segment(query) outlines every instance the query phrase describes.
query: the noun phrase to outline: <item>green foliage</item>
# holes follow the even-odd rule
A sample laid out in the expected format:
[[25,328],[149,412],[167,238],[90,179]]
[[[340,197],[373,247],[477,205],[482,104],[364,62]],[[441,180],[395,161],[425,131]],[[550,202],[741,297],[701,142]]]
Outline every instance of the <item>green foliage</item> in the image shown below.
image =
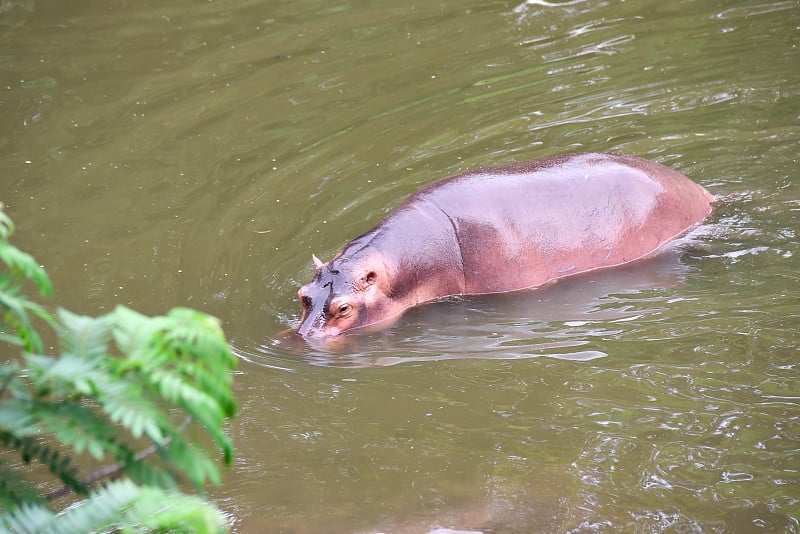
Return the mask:
[[[15,532],[91,532],[112,529],[147,531],[218,532],[226,529],[226,520],[216,508],[199,497],[181,493],[178,488],[185,480],[201,492],[207,483],[220,484],[220,476],[211,447],[217,449],[228,466],[235,450],[224,429],[237,410],[231,389],[235,361],[218,322],[210,316],[185,308],[172,309],[166,316],[148,317],[121,306],[101,317],[80,316],[60,308],[54,318],[45,308],[28,300],[23,291],[25,283],[32,284],[43,297],[53,293],[46,273],[31,256],[17,249],[7,241],[15,229],[9,218],[0,210],[0,260],[6,267],[0,271],[0,341],[10,344],[20,356],[0,364],[0,445],[17,452],[23,464],[37,463],[45,466],[61,484],[81,497],[61,513],[49,507],[54,499],[40,496],[18,465],[10,465],[8,453],[0,464],[0,527]],[[46,356],[35,323],[52,329],[57,337],[61,353]],[[71,455],[82,455],[81,466],[90,458],[106,467],[82,477]],[[120,479],[102,485],[98,483],[111,475]]]
[[44,269],[37,264],[32,256],[19,250],[7,241],[14,230],[13,222],[0,210],[0,259],[9,270],[0,272],[0,309],[3,313],[3,320],[0,324],[0,341],[20,345],[27,351],[42,351],[40,336],[31,324],[31,315],[51,323],[52,318],[41,306],[26,299],[18,282],[27,278],[33,282],[42,296],[51,296],[52,286]]
[[81,534],[119,528],[124,532],[148,530],[159,532],[223,532],[226,528],[225,518],[214,510],[200,497],[176,493],[168,494],[158,488],[137,485],[127,479],[110,482],[87,498],[58,515],[42,505],[30,503],[23,504],[12,513],[0,516],[0,526],[11,532],[25,533],[29,532],[63,534]]

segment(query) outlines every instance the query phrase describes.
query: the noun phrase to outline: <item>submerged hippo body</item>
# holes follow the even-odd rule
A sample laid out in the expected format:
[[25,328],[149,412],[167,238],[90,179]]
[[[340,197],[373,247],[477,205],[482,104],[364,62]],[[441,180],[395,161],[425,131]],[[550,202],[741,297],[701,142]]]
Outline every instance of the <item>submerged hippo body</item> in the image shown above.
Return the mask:
[[297,331],[304,337],[330,337],[391,318],[417,304],[450,295],[487,294],[537,287],[556,279],[592,270],[621,265],[648,256],[701,221],[711,212],[712,195],[683,175],[660,164],[630,156],[603,154],[576,154],[538,160],[499,168],[480,170],[451,177],[421,188],[367,233],[347,244],[326,264],[315,258],[316,272],[311,282],[298,291],[304,311]]

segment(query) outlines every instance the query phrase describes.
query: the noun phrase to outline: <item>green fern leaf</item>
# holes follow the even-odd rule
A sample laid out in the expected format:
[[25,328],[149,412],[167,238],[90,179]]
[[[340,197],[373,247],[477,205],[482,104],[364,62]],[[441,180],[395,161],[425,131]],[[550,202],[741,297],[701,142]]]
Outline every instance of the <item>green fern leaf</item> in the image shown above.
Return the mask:
[[37,434],[38,428],[35,423],[35,416],[31,412],[31,401],[26,399],[14,398],[9,398],[0,402],[0,441],[6,444],[12,439],[20,439],[27,436]]
[[10,290],[0,292],[0,309],[5,309],[4,318],[5,324],[9,326],[8,331],[12,330],[16,332],[16,336],[20,339],[25,350],[32,352],[42,352],[42,344],[38,334],[32,325],[27,310],[33,308],[37,307],[22,296],[18,296],[16,291]]
[[44,504],[44,500],[38,493],[36,487],[25,479],[22,472],[17,468],[13,468],[4,461],[0,459],[0,507],[7,510],[15,508],[24,502],[30,502],[38,504]]
[[153,385],[157,387],[159,392],[164,399],[180,405],[191,415],[202,420],[206,423],[216,425],[221,425],[224,418],[224,412],[215,399],[202,390],[195,387],[191,382],[187,382],[183,376],[171,370],[164,369],[155,371],[150,375]]
[[103,317],[96,318],[74,314],[64,309],[59,309],[57,314],[61,327],[59,331],[59,340],[65,353],[74,355],[88,360],[92,360],[106,355],[108,345],[111,335],[111,324]]
[[152,342],[152,338],[159,328],[156,321],[123,306],[117,306],[107,317],[113,325],[112,333],[117,346],[123,354],[132,355],[147,350]]
[[13,392],[16,388],[18,380],[18,375],[19,368],[17,364],[13,362],[8,362],[0,364],[0,397],[4,393],[9,390]]
[[217,534],[227,531],[228,522],[223,514],[215,507],[205,502],[200,497],[171,493],[166,494],[150,488],[143,488],[141,496],[126,515],[126,520],[133,524],[140,524],[157,532],[186,532],[202,534]]
[[228,372],[221,373],[217,372],[215,373],[207,368],[196,365],[186,362],[181,362],[176,365],[176,370],[194,379],[197,387],[215,400],[221,407],[224,417],[233,417],[237,409],[237,404],[235,399],[231,392],[232,374]]
[[122,527],[121,522],[124,516],[122,510],[133,505],[141,493],[141,489],[128,479],[109,482],[105,487],[91,494],[89,498],[69,508],[50,525],[50,531],[68,534],[74,533],[101,532],[116,526]]
[[30,411],[39,418],[40,433],[53,433],[64,445],[72,447],[78,455],[85,450],[98,460],[102,460],[106,454],[110,454],[117,459],[127,451],[117,441],[118,429],[110,425],[108,421],[88,405],[76,400],[65,400],[59,403],[54,403],[37,401]]
[[15,228],[13,221],[2,210],[3,206],[0,203],[0,240],[8,240],[14,232]]
[[175,437],[162,454],[162,456],[186,474],[189,479],[199,490],[208,482],[218,486],[221,482],[221,477],[216,465],[202,448],[189,444],[178,436]]
[[0,515],[0,525],[6,532],[13,533],[38,533],[47,532],[55,517],[53,513],[42,505],[31,503],[24,503],[19,507],[8,512]]
[[112,422],[119,423],[129,430],[136,439],[144,435],[156,443],[162,442],[166,436],[175,432],[174,425],[167,419],[166,414],[156,403],[145,397],[140,386],[130,381],[119,381],[121,382],[107,384],[98,399],[102,409],[109,417]]
[[96,391],[91,379],[99,372],[97,363],[89,361],[71,354],[65,354],[58,358],[26,353],[23,357],[28,369],[32,384],[41,394],[48,394],[57,397],[74,394],[76,391],[85,395],[91,395]]
[[126,463],[125,474],[139,485],[160,487],[167,490],[178,491],[178,484],[175,476],[165,468],[144,460],[129,459]]
[[14,345],[23,346],[24,342],[19,336],[11,334],[5,334],[0,331],[0,341],[10,344]]
[[192,358],[203,362],[211,368],[223,367],[229,370],[233,370],[238,362],[228,346],[218,320],[213,317],[191,309],[178,307],[170,311],[168,317],[174,321],[168,339],[180,342],[180,348],[191,354]]
[[189,532],[203,534],[219,533],[226,531],[227,521],[219,510],[198,497],[182,495],[152,487],[139,487],[128,478],[108,483],[105,487],[58,515],[39,505],[25,505],[0,516],[0,526],[11,532],[25,533],[34,532],[45,534],[82,534],[115,530],[126,532],[147,530],[159,532]]
[[48,297],[52,295],[52,285],[45,271],[35,260],[32,256],[18,249],[5,240],[0,240],[0,258],[15,276],[32,280],[37,287],[41,295]]

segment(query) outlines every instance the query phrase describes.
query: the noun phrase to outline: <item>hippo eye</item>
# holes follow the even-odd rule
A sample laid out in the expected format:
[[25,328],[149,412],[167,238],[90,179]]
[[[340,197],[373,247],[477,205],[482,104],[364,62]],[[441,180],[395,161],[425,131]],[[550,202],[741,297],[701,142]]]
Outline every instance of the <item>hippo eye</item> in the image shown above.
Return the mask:
[[342,316],[347,315],[350,311],[350,305],[346,303],[342,303],[338,308],[338,312],[337,310],[338,315]]

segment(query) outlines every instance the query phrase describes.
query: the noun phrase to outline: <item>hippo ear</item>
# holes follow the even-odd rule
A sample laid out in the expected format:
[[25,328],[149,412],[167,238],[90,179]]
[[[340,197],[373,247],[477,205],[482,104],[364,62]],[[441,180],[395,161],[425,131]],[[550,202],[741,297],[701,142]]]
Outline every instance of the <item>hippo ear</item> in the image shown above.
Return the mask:
[[316,255],[312,254],[312,258],[316,269],[318,269],[322,268],[324,264]]
[[374,287],[384,294],[389,294],[390,290],[390,282],[386,272],[379,268],[364,271],[359,278],[356,286],[360,291],[365,292]]
[[371,288],[370,287],[374,285],[378,279],[377,273],[373,270],[369,270],[361,274],[355,284],[355,288],[360,291],[364,292]]

